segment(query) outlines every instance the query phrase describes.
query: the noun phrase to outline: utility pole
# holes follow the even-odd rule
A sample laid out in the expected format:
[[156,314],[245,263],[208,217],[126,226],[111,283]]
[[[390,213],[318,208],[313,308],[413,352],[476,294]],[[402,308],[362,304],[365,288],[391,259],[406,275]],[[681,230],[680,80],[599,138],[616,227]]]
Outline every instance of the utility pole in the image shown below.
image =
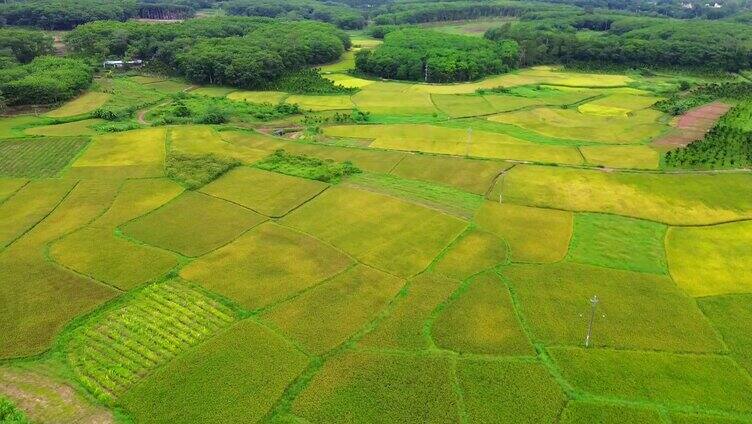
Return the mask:
[[585,341],[585,348],[589,347],[591,342],[592,332],[595,316],[597,306],[600,300],[596,294],[590,299],[591,307],[591,313],[589,322],[588,329]]
[[427,60],[426,62],[424,72],[424,82],[426,82],[427,84],[429,77],[429,66]]

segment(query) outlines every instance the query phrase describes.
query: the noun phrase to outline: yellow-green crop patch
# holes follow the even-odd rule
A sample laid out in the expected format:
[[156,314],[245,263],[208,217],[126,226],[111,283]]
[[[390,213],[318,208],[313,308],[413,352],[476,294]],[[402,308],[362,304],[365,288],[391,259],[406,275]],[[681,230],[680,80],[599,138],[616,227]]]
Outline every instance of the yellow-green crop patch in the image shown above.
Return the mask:
[[657,410],[651,409],[631,407],[617,404],[613,404],[574,400],[568,403],[563,413],[559,422],[565,424],[588,423],[617,424],[660,424],[664,422]]
[[752,197],[744,195],[752,183],[752,174],[660,174],[608,172],[557,167],[528,166],[524,165],[511,169],[503,179],[504,201],[525,205],[588,212],[604,212],[680,225],[700,225],[724,222],[752,217]]
[[494,234],[503,239],[509,244],[510,252],[510,260],[518,262],[555,262],[563,259],[567,252],[572,233],[573,214],[569,212],[556,210],[525,207],[512,204],[491,202],[485,202],[474,219],[479,227]]
[[752,295],[732,295],[707,297],[697,300],[701,309],[711,322],[713,326],[721,335],[736,361],[748,371],[752,373]]
[[457,372],[466,412],[470,422],[529,423],[555,422],[566,401],[565,395],[551,376],[541,364],[536,363],[488,359],[490,360],[459,360],[457,366]]
[[[382,195],[345,187],[336,187],[328,190],[283,219],[286,224],[318,237],[351,254],[365,263],[382,270],[404,277],[415,275],[427,267],[438,253],[463,231],[466,224],[459,219],[427,208]],[[330,225],[335,222],[339,225]]]
[[361,88],[365,87],[374,83],[376,81],[364,79],[349,75],[341,74],[329,74],[324,77],[330,80],[336,84],[349,88]]
[[350,96],[342,95],[291,95],[285,99],[285,103],[298,104],[301,108],[316,111],[352,109],[354,106]]
[[7,246],[49,214],[74,186],[74,182],[61,180],[37,180],[29,183],[0,205],[0,216],[6,217],[0,221],[0,248]]
[[431,333],[438,346],[461,353],[470,353],[517,356],[535,354],[533,347],[525,335],[515,314],[509,292],[496,275],[492,273],[485,273],[473,278],[469,283],[458,291],[441,310],[431,329]]
[[[619,113],[624,115],[635,111],[648,108],[657,102],[660,98],[651,96],[647,96],[622,93],[613,93],[586,103],[580,106],[579,110],[584,113],[591,113],[598,114],[599,110],[607,115],[610,109],[617,109],[625,112]],[[588,110],[589,107],[592,111]]]
[[226,201],[196,192],[186,192],[176,199],[162,207],[123,226],[122,230],[125,235],[154,246],[174,251],[186,256],[197,257],[216,249],[228,243],[249,229],[263,222],[266,218],[245,208]]
[[530,110],[511,112],[490,116],[489,120],[518,126],[528,130],[534,131],[546,136],[577,140],[584,137],[588,140],[595,142],[610,144],[643,143],[657,136],[667,129],[665,125],[658,122],[661,112],[650,109],[634,111],[628,116],[607,116],[584,114],[572,109],[537,108]]
[[737,419],[722,415],[707,415],[687,413],[671,413],[669,416],[672,424],[742,424],[748,422],[741,418]]
[[193,126],[185,126],[171,127],[169,135],[169,146],[171,152],[175,152],[192,155],[204,155],[211,154],[233,158],[247,163],[251,163],[261,159],[267,155],[265,151],[244,146],[237,146],[223,140],[220,134],[212,128],[208,126]]
[[147,166],[152,167],[160,172],[163,165],[165,153],[165,142],[166,130],[162,128],[151,128],[111,134],[101,135],[94,138],[87,150],[73,163],[72,167]]
[[21,178],[0,178],[0,203],[7,198],[11,196],[19,190],[29,182],[29,180]]
[[668,230],[666,245],[669,269],[676,283],[692,296],[705,296],[732,293],[752,293],[752,270],[749,266],[752,260],[752,221],[701,227],[673,227]]
[[285,215],[302,204],[310,200],[330,186],[325,183],[247,167],[239,167],[201,189],[204,193],[242,205],[259,213],[272,217],[280,217]]
[[438,112],[431,99],[430,94],[414,92],[405,93],[404,91],[410,87],[409,85],[377,82],[364,87],[361,91],[352,96],[352,101],[358,109],[370,112],[376,115],[431,115]]
[[[127,392],[122,399],[124,405],[139,423],[226,423],[235,421],[250,422],[261,421],[289,385],[305,367],[308,361],[305,355],[298,351],[288,342],[264,327],[252,321],[244,320],[163,367],[159,369],[142,383]],[[211,387],[211,394],[207,395],[207,387]]]
[[90,226],[105,229],[113,229],[118,226],[147,213],[161,206],[179,195],[184,189],[177,184],[167,179],[137,179],[123,181],[117,196],[107,211],[94,221]]
[[50,257],[60,264],[79,273],[114,286],[124,290],[128,290],[164,274],[177,265],[177,261],[173,255],[161,250],[146,247],[129,242],[117,237],[109,231],[92,228],[85,228],[69,235],[52,244],[50,248]]
[[148,88],[152,89],[156,91],[165,93],[174,94],[183,91],[187,91],[191,86],[188,84],[183,82],[172,80],[163,80],[154,82],[148,84]]
[[481,96],[477,95],[462,95],[440,94],[432,94],[431,98],[434,104],[440,111],[453,118],[475,116],[492,114],[496,111],[494,107]]
[[84,136],[95,135],[96,131],[91,127],[106,121],[99,119],[84,119],[86,120],[75,121],[66,123],[33,127],[25,130],[24,133],[28,135],[37,136],[49,136],[53,137],[76,136]]
[[311,422],[346,422],[453,423],[459,421],[456,396],[452,388],[451,364],[448,358],[441,356],[419,356],[387,355],[353,352],[329,360],[293,404],[293,413]]
[[68,361],[80,383],[100,401],[109,402],[120,396],[160,366],[185,352],[192,346],[199,344],[236,320],[234,312],[201,292],[178,281],[172,281],[164,283],[153,284],[135,292],[116,306],[94,316],[65,336],[64,349]]
[[334,277],[323,285],[318,286],[296,298],[278,306],[263,315],[263,319],[270,322],[288,336],[302,343],[305,348],[316,354],[321,354],[343,343],[382,310],[404,285],[404,280],[362,265],[350,269]]
[[574,232],[570,246],[568,259],[575,262],[612,268],[659,274],[667,274],[666,256],[664,246],[667,227],[659,223],[612,215],[586,214],[575,214],[574,225]]
[[101,106],[110,98],[111,94],[100,92],[88,92],[54,110],[46,114],[46,116],[57,118],[73,116],[91,112]]
[[247,232],[229,244],[206,255],[182,269],[180,275],[186,279],[200,283],[205,287],[232,299],[249,308],[258,308],[280,301],[333,276],[344,270],[351,264],[351,260],[345,255],[311,237],[272,223],[265,223]]
[[472,193],[481,195],[485,194],[497,176],[504,170],[512,166],[511,164],[497,161],[485,160],[479,160],[451,157],[415,154],[407,154],[390,173],[403,178],[428,181],[450,186]]
[[614,168],[656,169],[659,165],[659,152],[646,145],[630,146],[583,146],[579,147],[588,164],[593,165]]
[[379,321],[378,325],[360,341],[360,345],[365,347],[388,348],[397,348],[407,350],[424,350],[431,346],[430,338],[426,328],[426,324],[432,313],[437,307],[447,300],[452,293],[458,288],[460,282],[456,280],[429,273],[423,273],[409,281],[407,287],[394,302],[394,306],[387,317]]
[[237,89],[232,87],[210,86],[203,86],[195,89],[191,90],[191,94],[204,96],[211,97],[225,97],[229,94],[236,91]]
[[265,103],[276,104],[282,102],[288,95],[287,93],[274,91],[235,91],[228,94],[227,98],[231,100],[251,102],[252,103]]
[[719,352],[725,349],[711,326],[692,299],[683,294],[668,278],[651,274],[614,270],[570,263],[560,263],[548,265],[511,265],[502,269],[501,273],[508,281],[535,339],[554,345],[583,345],[590,316],[590,299],[596,294],[600,300],[595,318],[592,345],[621,349],[642,349],[687,352]]
[[330,64],[324,65],[319,68],[321,73],[325,74],[338,73],[346,73],[346,71],[351,70],[355,68],[355,52],[351,50],[343,53],[339,60],[335,62]]
[[436,264],[434,272],[459,280],[463,280],[477,273],[503,263],[507,261],[507,245],[505,241],[490,233],[474,229],[465,234],[451,246]]
[[676,405],[688,408],[698,408],[749,414],[752,410],[752,379],[728,357],[718,356],[685,355],[661,353],[572,348],[551,348],[549,352],[566,380],[577,389],[592,394],[634,401]]
[[51,177],[55,176],[70,163],[89,141],[83,137],[46,137],[41,138],[10,140],[0,141],[0,176],[9,177]]

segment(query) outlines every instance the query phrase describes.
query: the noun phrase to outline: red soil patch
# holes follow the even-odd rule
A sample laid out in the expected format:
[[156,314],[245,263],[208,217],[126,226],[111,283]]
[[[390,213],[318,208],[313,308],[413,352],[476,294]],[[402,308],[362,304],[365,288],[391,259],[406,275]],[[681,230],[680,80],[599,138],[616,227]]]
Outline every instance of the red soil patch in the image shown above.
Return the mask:
[[694,141],[702,139],[706,133],[710,130],[720,117],[724,115],[732,106],[719,102],[715,102],[691,110],[680,116],[677,121],[676,128],[664,136],[653,141],[654,146],[672,149],[675,148],[685,146]]

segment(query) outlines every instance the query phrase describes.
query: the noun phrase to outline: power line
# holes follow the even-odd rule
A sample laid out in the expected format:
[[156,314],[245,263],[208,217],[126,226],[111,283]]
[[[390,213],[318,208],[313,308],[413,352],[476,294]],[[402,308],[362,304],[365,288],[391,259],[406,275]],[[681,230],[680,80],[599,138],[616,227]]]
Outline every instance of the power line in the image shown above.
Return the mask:
[[591,313],[589,322],[588,329],[585,341],[585,348],[589,347],[591,342],[592,332],[595,316],[597,306],[600,300],[596,294],[590,299],[591,307]]

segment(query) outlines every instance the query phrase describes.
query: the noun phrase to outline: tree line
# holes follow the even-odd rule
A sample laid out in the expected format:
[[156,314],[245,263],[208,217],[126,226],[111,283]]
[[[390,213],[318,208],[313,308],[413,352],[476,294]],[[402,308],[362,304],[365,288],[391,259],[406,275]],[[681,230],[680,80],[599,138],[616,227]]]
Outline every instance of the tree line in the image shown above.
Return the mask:
[[384,5],[372,13],[374,23],[378,25],[403,24],[415,24],[420,23],[465,20],[493,17],[519,17],[531,13],[552,10],[570,11],[575,12],[577,8],[565,6],[557,6],[531,2],[505,1],[441,1],[439,2],[398,2]]
[[406,28],[389,32],[384,38],[384,43],[373,50],[362,50],[357,53],[355,59],[357,70],[364,73],[391,79],[423,81],[428,82],[449,82],[474,80],[492,74],[503,73],[514,67],[517,61],[517,44],[513,41],[495,42],[473,37],[441,33],[417,28]]
[[364,27],[366,21],[362,13],[351,7],[340,3],[310,0],[235,0],[223,3],[223,7],[229,15],[244,16],[258,16],[276,18],[283,18],[295,20],[316,20],[333,24],[343,29],[360,29]]
[[50,56],[39,56],[29,63],[0,70],[0,92],[8,105],[45,104],[60,102],[72,98],[90,85],[93,77],[93,69],[86,63],[80,60]]

